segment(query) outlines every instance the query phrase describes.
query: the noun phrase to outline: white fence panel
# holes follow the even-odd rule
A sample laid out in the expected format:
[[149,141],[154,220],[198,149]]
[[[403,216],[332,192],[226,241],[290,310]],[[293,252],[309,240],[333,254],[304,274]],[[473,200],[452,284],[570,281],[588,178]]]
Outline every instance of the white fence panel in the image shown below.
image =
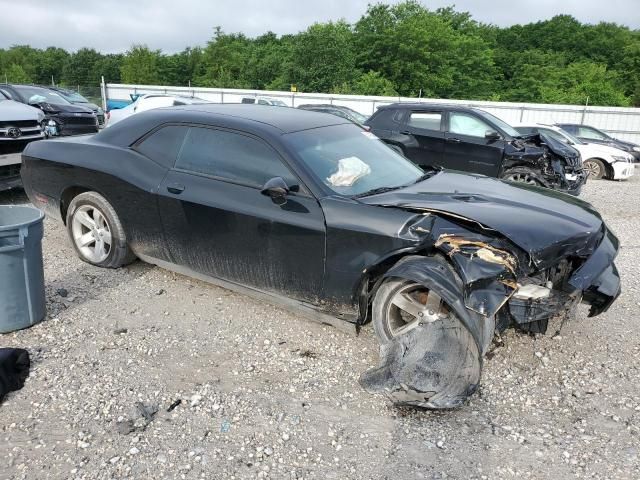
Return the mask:
[[304,104],[335,104],[349,107],[366,115],[371,115],[380,106],[398,102],[418,102],[458,104],[477,107],[485,110],[512,124],[521,123],[585,123],[606,131],[618,138],[640,143],[640,108],[602,107],[591,107],[571,105],[560,105],[462,100],[424,99],[401,97],[384,97],[285,92],[281,91],[269,91],[230,89],[114,84],[107,84],[104,90],[107,99],[130,100],[130,94],[165,93],[188,96],[196,96],[209,101],[219,103],[240,103],[243,97],[267,96],[283,100],[288,106],[297,107]]

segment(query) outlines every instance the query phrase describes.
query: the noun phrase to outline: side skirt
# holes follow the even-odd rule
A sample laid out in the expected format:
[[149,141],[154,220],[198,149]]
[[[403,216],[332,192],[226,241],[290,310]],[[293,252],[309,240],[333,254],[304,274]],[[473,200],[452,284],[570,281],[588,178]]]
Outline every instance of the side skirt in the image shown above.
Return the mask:
[[356,324],[329,315],[318,310],[312,305],[280,295],[225,280],[215,277],[199,273],[189,268],[144,255],[138,255],[139,259],[145,262],[176,273],[203,281],[234,292],[251,297],[256,300],[260,300],[285,309],[295,314],[300,314],[311,321],[332,326],[350,335],[357,335],[356,328]]

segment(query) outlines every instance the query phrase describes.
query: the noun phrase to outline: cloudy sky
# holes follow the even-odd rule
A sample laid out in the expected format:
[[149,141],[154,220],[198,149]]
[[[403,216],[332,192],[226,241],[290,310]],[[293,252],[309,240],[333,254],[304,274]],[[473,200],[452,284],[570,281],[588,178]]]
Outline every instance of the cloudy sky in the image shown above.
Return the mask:
[[[365,12],[368,3],[377,3],[377,0],[120,0],[64,0],[58,3],[47,0],[0,0],[0,49],[16,44],[28,44],[35,47],[59,46],[73,51],[86,46],[105,52],[124,52],[132,43],[144,43],[155,49],[173,53],[187,46],[204,45],[211,36],[215,26],[220,25],[225,32],[243,32],[251,37],[270,30],[280,34],[297,32],[317,21],[337,20],[343,18],[353,23]],[[546,19],[561,13],[571,14],[583,22],[596,23],[601,21],[616,22],[636,29],[640,28],[640,0],[423,0],[424,4],[433,9],[455,3],[457,10],[468,11],[479,21],[503,26]],[[394,3],[390,0],[383,3]]]

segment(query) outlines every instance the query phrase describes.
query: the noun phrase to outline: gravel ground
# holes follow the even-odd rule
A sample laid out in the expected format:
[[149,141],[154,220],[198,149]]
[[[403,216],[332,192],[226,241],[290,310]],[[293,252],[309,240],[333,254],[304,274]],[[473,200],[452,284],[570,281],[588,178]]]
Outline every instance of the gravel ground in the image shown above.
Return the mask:
[[[624,293],[610,311],[595,319],[586,318],[586,308],[563,326],[552,324],[547,335],[533,337],[508,331],[485,364],[482,387],[462,409],[445,413],[393,408],[384,399],[366,394],[357,383],[358,374],[377,363],[377,346],[370,327],[357,337],[308,321],[286,311],[216,287],[140,263],[116,271],[96,269],[76,259],[63,228],[47,219],[44,247],[48,315],[46,321],[30,329],[0,336],[0,345],[28,348],[35,363],[24,389],[9,395],[0,407],[0,478],[52,478],[363,479],[428,479],[561,478],[640,479],[640,336],[638,329],[640,270],[636,255],[640,246],[640,176],[626,182],[590,181],[582,197],[596,205],[623,245],[617,263],[622,274]],[[0,194],[0,203],[25,203],[23,193]]]

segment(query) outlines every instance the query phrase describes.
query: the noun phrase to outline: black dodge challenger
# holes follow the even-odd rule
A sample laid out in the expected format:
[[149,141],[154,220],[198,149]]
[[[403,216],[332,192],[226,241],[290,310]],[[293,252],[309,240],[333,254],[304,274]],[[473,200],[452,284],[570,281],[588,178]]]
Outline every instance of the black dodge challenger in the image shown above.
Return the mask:
[[460,405],[478,386],[483,359],[495,331],[512,326],[528,332],[544,332],[549,319],[569,314],[580,301],[591,305],[590,317],[607,310],[620,293],[620,281],[614,262],[619,242],[590,204],[556,191],[439,169],[421,170],[370,133],[337,116],[294,109],[246,105],[194,105],[148,111],[131,117],[96,135],[31,143],[23,153],[22,181],[32,202],[63,221],[79,258],[95,266],[117,268],[138,258],[165,268],[202,278],[327,319],[340,319],[358,327],[370,321],[381,343],[381,365],[362,374],[361,384],[369,391],[384,393],[396,402],[432,408],[450,408]]

